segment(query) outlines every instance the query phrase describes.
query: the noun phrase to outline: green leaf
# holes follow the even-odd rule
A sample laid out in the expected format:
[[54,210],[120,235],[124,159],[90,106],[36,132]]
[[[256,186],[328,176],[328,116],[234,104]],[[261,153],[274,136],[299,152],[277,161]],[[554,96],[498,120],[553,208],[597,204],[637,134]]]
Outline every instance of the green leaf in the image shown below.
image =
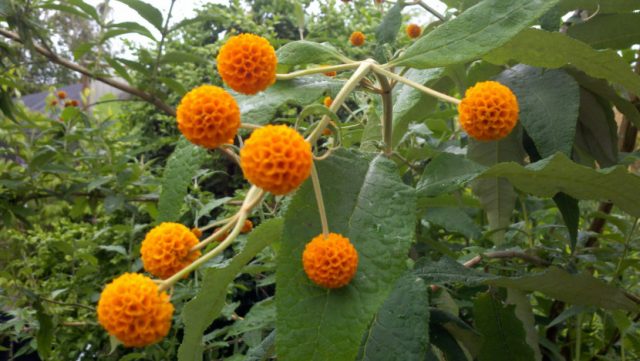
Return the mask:
[[567,34],[572,37],[590,45],[594,48],[599,49],[609,48],[610,49],[623,49],[628,48],[637,43],[640,36],[640,13],[626,13],[622,14],[609,14],[599,15],[585,22],[575,24],[567,29]]
[[108,31],[103,34],[101,42],[103,42],[112,37],[124,34],[131,33],[136,33],[144,36],[156,42],[156,40],[152,33],[148,29],[141,25],[137,23],[131,22],[123,22],[111,24],[107,27]]
[[431,324],[436,324],[445,330],[459,342],[460,342],[472,357],[476,357],[480,350],[482,341],[482,337],[470,326],[455,315],[431,306],[430,311]]
[[577,242],[580,214],[579,201],[562,192],[559,192],[553,196],[553,200],[560,211],[564,222],[568,230],[570,241],[571,250],[574,251]]
[[543,158],[550,156],[557,152],[561,152],[570,157],[575,134],[580,102],[580,94],[578,84],[572,77],[562,70],[545,70],[524,65],[518,65],[499,74],[496,80],[507,86],[516,94],[520,109],[520,121],[527,132],[534,142],[537,150]]
[[394,43],[401,26],[402,22],[402,10],[404,6],[403,0],[400,0],[395,3],[386,13],[380,24],[376,30],[376,38],[379,44]]
[[39,300],[33,305],[36,310],[36,316],[39,326],[36,335],[37,347],[38,355],[44,360],[48,360],[50,356],[54,333],[54,327],[51,315],[47,314]]
[[101,20],[100,16],[97,11],[95,6],[89,4],[82,0],[65,0],[65,2],[69,3],[81,9],[84,13],[88,15],[94,20],[99,23],[101,23],[102,19]]
[[559,33],[553,33],[535,29],[526,29],[507,43],[486,55],[485,59],[495,64],[505,64],[512,60],[529,65],[548,68],[558,68],[570,64],[596,78],[603,78],[622,85],[632,92],[640,94],[640,77],[632,71],[630,66],[615,52],[610,50],[604,51],[595,50],[586,44]]
[[386,361],[390,360],[417,361],[423,361],[428,346],[429,316],[429,304],[427,286],[423,280],[413,275],[409,275],[399,279],[395,287],[376,315],[361,347],[362,354],[355,360],[362,361]]
[[158,9],[151,5],[145,2],[138,0],[117,0],[125,4],[137,12],[140,16],[146,20],[155,27],[158,31],[163,32],[163,18],[162,14]]
[[163,77],[159,77],[160,80],[170,89],[177,95],[181,97],[185,94],[186,94],[187,90],[184,86],[183,84],[173,78]]
[[360,150],[363,152],[369,152],[374,153],[379,151],[379,145],[382,141],[382,127],[381,120],[376,110],[376,107],[372,106],[367,110],[367,121],[365,125],[363,130],[362,135],[360,142]]
[[436,263],[429,259],[419,259],[415,267],[414,273],[418,276],[424,279],[427,284],[431,284],[442,285],[450,283],[461,283],[467,285],[475,285],[480,284],[485,281],[497,277],[491,274],[478,272],[472,269],[464,267],[463,265],[447,257],[442,257]]
[[[471,186],[474,193],[480,200],[487,215],[490,230],[500,230],[492,234],[493,241],[498,244],[504,240],[504,229],[511,224],[511,218],[515,205],[517,195],[512,186],[507,180],[498,178],[480,179],[474,181]],[[489,166],[503,162],[510,161],[521,163],[525,157],[520,138],[521,129],[519,125],[508,136],[498,141],[482,142],[470,140],[467,155],[469,159],[485,166]]]
[[524,167],[512,162],[495,165],[480,175],[479,178],[498,177],[504,177],[517,188],[525,192],[542,197],[550,197],[559,192],[563,192],[577,199],[587,199],[605,201],[611,201],[623,210],[634,216],[640,216],[640,176],[629,173],[624,165],[598,170],[575,163],[560,153]]
[[603,104],[600,98],[587,91],[582,88],[581,93],[580,113],[576,137],[576,147],[597,161],[600,167],[608,167],[618,164],[618,150],[617,127],[614,116],[609,104]]
[[37,8],[49,10],[55,10],[69,14],[77,15],[78,16],[85,19],[89,19],[89,16],[83,12],[71,6],[60,4],[49,3],[40,4]]
[[422,176],[417,185],[417,191],[420,196],[434,197],[442,194],[449,193],[460,188],[477,176],[481,172],[486,169],[486,167],[459,155],[444,152],[437,155],[429,162],[425,168]]
[[125,67],[120,64],[117,60],[109,56],[105,56],[104,59],[115,71],[118,75],[131,84],[132,80],[127,71]]
[[281,106],[288,105],[306,105],[315,101],[326,93],[336,94],[342,86],[343,82],[323,76],[310,76],[287,81],[279,81],[268,89],[255,95],[249,96],[231,92],[238,103],[242,114],[242,121],[251,124],[265,124],[271,121],[276,112]]
[[184,199],[187,193],[188,187],[196,173],[204,161],[207,152],[204,148],[193,145],[185,139],[181,138],[172,154],[167,161],[163,175],[162,182],[162,190],[159,198],[158,207],[159,211],[158,222],[173,221],[178,221],[181,215],[181,209],[184,203]]
[[[434,110],[437,103],[437,99],[422,92],[410,86],[403,84],[399,84],[394,88],[393,124],[392,145],[397,145],[405,134],[410,123],[423,120],[430,113]],[[445,68],[423,69],[411,69],[407,71],[404,77],[417,83],[430,87],[441,88],[444,84],[440,81],[445,73]]]
[[522,323],[515,315],[515,306],[511,305],[504,307],[500,301],[493,298],[491,294],[486,293],[478,296],[474,302],[474,319],[477,330],[484,336],[484,341],[478,359],[480,361],[531,361],[535,360],[533,351],[526,342],[526,335]]
[[640,10],[640,3],[636,0],[608,0],[604,1],[598,0],[561,0],[558,4],[559,10],[565,14],[570,11],[580,9],[588,10],[590,14],[597,12],[602,14],[607,13],[616,13],[631,12],[635,10]]
[[341,54],[334,48],[330,45],[326,44],[317,43],[309,41],[300,40],[287,43],[276,51],[279,65],[286,65],[290,66],[312,64],[320,64],[336,60],[340,62],[349,62],[348,58]]
[[531,303],[527,295],[522,291],[509,288],[507,291],[507,296],[506,303],[511,304],[515,306],[515,316],[521,321],[526,334],[526,342],[533,352],[535,361],[541,361],[542,357],[539,345],[539,339],[536,327],[535,319]]
[[443,354],[443,359],[436,358],[433,360],[460,361],[470,361],[465,352],[454,337],[443,327],[441,325],[433,324],[430,327],[429,333],[431,337],[432,344]]
[[351,361],[356,357],[361,340],[367,326],[393,287],[397,279],[406,269],[406,255],[414,237],[415,219],[415,199],[414,190],[403,183],[397,173],[396,165],[384,156],[377,156],[370,162],[356,152],[337,150],[326,160],[317,163],[330,230],[348,237],[358,251],[359,257],[358,271],[351,283],[340,289],[329,290],[318,287],[309,280],[303,271],[301,257],[305,244],[322,232],[311,182],[307,182],[297,191],[287,210],[283,237],[276,274],[277,329],[276,346],[279,360],[316,360]]
[[469,239],[479,239],[481,236],[481,229],[461,208],[451,207],[439,207],[437,208],[430,208],[425,211],[422,219],[436,225],[440,226],[449,232],[454,232],[459,233]]
[[558,0],[515,0],[511,1],[497,0],[487,0],[479,3],[463,13],[455,19],[450,20],[419,39],[412,45],[396,60],[391,64],[420,68],[429,68],[461,63],[477,59],[492,50],[501,46],[511,39],[541,16],[558,2]]
[[178,361],[195,361],[202,360],[203,347],[202,340],[203,333],[219,315],[225,303],[228,285],[232,282],[247,263],[259,252],[272,242],[280,238],[282,231],[283,221],[280,217],[264,222],[249,234],[245,247],[234,257],[229,262],[218,268],[208,268],[203,271],[204,275],[201,288],[197,295],[185,305],[182,316],[185,326],[184,337],[178,352]]
[[207,64],[208,60],[196,54],[179,51],[172,51],[163,55],[160,60],[160,64],[166,64],[170,63],[177,64],[190,63],[203,64]]
[[577,305],[591,305],[606,309],[620,309],[634,312],[638,312],[638,305],[625,295],[624,291],[606,283],[586,273],[572,274],[557,267],[551,267],[545,271],[512,278],[500,277],[483,282],[489,285],[515,289],[525,291],[539,291],[552,298]]
[[269,333],[269,334],[259,345],[249,350],[244,361],[265,361],[269,360],[271,356],[275,353],[275,339],[276,331],[274,330]]

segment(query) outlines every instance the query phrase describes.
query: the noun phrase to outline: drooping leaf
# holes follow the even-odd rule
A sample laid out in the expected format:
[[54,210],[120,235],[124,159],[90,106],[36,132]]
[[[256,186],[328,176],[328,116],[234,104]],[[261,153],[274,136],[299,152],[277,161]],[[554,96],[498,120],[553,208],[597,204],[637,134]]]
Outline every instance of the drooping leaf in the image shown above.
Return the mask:
[[[505,230],[511,223],[511,218],[517,197],[516,193],[509,181],[498,177],[490,179],[477,179],[471,184],[473,192],[480,200],[487,215],[490,230],[499,230],[492,234],[493,241],[499,244],[503,241]],[[487,166],[509,161],[519,163],[523,162],[524,152],[520,138],[521,128],[519,124],[508,136],[498,141],[486,142],[470,141],[467,153],[468,158],[480,164]]]
[[321,64],[324,62],[336,61],[343,62],[349,62],[348,58],[341,54],[333,47],[329,45],[308,41],[301,40],[299,41],[293,41],[286,44],[279,48],[276,52],[278,59],[278,64],[290,66],[312,64]]
[[560,153],[524,167],[512,162],[495,165],[480,175],[479,178],[496,177],[505,177],[517,188],[525,192],[542,197],[550,197],[559,192],[563,192],[577,199],[606,200],[611,201],[623,210],[634,216],[640,216],[640,188],[640,177],[628,172],[625,167],[619,166],[598,170],[575,163]]
[[468,159],[463,156],[445,152],[443,152],[434,157],[425,168],[422,176],[418,182],[417,187],[418,194],[422,196],[433,197],[456,190],[464,186],[468,182],[477,176],[481,172],[487,167]]
[[603,78],[626,87],[631,92],[640,93],[640,76],[634,73],[629,65],[615,52],[610,50],[602,51],[595,50],[588,45],[559,33],[554,33],[536,29],[526,29],[501,47],[495,49],[485,56],[486,60],[496,64],[505,64],[512,60],[529,65],[548,68],[558,68],[570,64],[596,78]]
[[479,353],[482,341],[481,335],[469,325],[455,315],[443,310],[432,307],[430,309],[430,320],[431,324],[438,324],[459,342],[460,342],[472,357],[476,357]]
[[439,226],[450,232],[460,233],[467,238],[472,239],[478,239],[481,235],[481,229],[461,208],[453,207],[440,207],[436,208],[430,208],[425,211],[422,219]]
[[65,2],[69,3],[75,6],[80,9],[94,20],[97,22],[101,22],[102,21],[97,11],[96,7],[90,4],[89,4],[82,0],[66,0]]
[[244,248],[224,266],[217,268],[209,268],[205,270],[201,288],[197,295],[185,305],[182,315],[185,327],[183,342],[179,348],[178,361],[197,361],[202,360],[203,347],[202,340],[203,333],[207,328],[219,315],[226,301],[227,288],[246,264],[259,252],[272,242],[280,238],[282,231],[283,221],[280,217],[264,222],[249,234],[248,240]]
[[176,147],[173,154],[169,158],[165,167],[162,180],[162,190],[160,194],[158,205],[159,213],[158,222],[171,221],[178,221],[181,214],[181,209],[184,203],[184,198],[187,193],[188,187],[196,173],[200,168],[205,159],[206,151],[204,148],[193,145],[185,139],[181,138]]
[[402,10],[404,6],[404,1],[400,0],[395,3],[386,13],[380,24],[376,30],[376,38],[379,44],[384,44],[391,43],[395,42],[398,33],[402,22]]
[[102,35],[101,42],[102,43],[111,38],[117,36],[124,34],[132,33],[136,33],[144,36],[152,40],[156,40],[152,33],[148,29],[141,25],[137,23],[133,22],[122,22],[108,25],[107,28],[108,30]]
[[[398,144],[407,130],[410,123],[423,120],[426,116],[434,110],[438,100],[410,86],[403,84],[398,84],[394,89],[394,94],[395,99],[393,109],[393,126],[392,143],[394,146]],[[435,69],[426,69],[422,70],[416,69],[410,69],[404,76],[408,79],[420,84],[431,87],[439,87],[434,85],[445,75],[445,68],[437,68]]]
[[543,360],[539,345],[539,340],[532,306],[530,301],[525,292],[509,288],[507,291],[506,303],[515,306],[515,315],[522,324],[526,335],[526,342],[533,352],[534,356],[534,360],[539,361]]
[[275,339],[276,331],[274,330],[269,333],[269,335],[257,346],[252,348],[248,351],[244,361],[268,361],[275,352]]
[[370,161],[357,153],[337,149],[328,159],[317,163],[330,230],[348,237],[359,253],[358,271],[351,283],[341,289],[327,290],[314,285],[306,276],[303,270],[301,257],[305,244],[322,232],[314,195],[309,180],[298,190],[288,207],[276,275],[277,329],[276,346],[279,360],[318,360],[351,361],[356,357],[362,336],[367,326],[406,267],[405,259],[412,239],[415,225],[415,197],[413,189],[403,184],[397,172],[395,163],[380,155]]
[[478,359],[480,361],[534,361],[535,359],[533,351],[526,342],[526,334],[521,321],[515,316],[515,306],[511,305],[503,306],[501,301],[494,299],[491,294],[485,293],[478,296],[474,302],[474,319],[476,328],[483,336],[483,342]]
[[306,105],[318,99],[326,93],[336,94],[344,83],[324,76],[310,76],[287,81],[279,81],[275,84],[264,91],[254,95],[242,95],[232,92],[239,105],[242,116],[242,121],[251,124],[264,124],[269,122],[280,107],[287,104],[302,105]]
[[356,360],[361,361],[386,361],[396,359],[410,361],[423,361],[428,345],[429,317],[429,307],[427,286],[423,280],[413,275],[409,275],[399,279],[395,287],[376,315],[369,329],[361,346],[361,353]]
[[416,275],[421,277],[429,284],[443,285],[450,283],[461,283],[467,285],[476,285],[481,283],[486,280],[497,277],[491,274],[478,272],[472,269],[466,268],[461,264],[447,257],[443,257],[435,262],[429,259],[422,259],[417,262],[414,271]]
[[52,344],[54,335],[54,326],[52,316],[45,312],[44,308],[39,300],[34,306],[36,310],[36,316],[39,326],[36,334],[37,348],[38,355],[44,360],[49,360],[51,353]]
[[[443,359],[447,361],[470,361],[463,349],[454,337],[443,327],[437,324],[431,324],[429,332],[431,337],[431,343],[442,353],[444,357]],[[439,357],[434,360],[441,360]]]
[[639,43],[640,33],[640,13],[625,13],[621,14],[607,14],[599,15],[585,22],[576,24],[568,28],[567,34],[572,37],[588,44],[597,49],[624,49]]
[[537,150],[543,158],[550,156],[557,152],[561,152],[570,157],[574,138],[580,102],[579,86],[574,79],[562,70],[545,70],[524,65],[518,65],[501,73],[496,80],[507,86],[516,94],[520,109],[520,121],[527,132],[534,142]]
[[[600,167],[607,167],[612,166],[618,163],[617,127],[612,110],[608,104],[595,95],[583,89],[582,88],[578,128],[577,129],[575,146],[578,150],[577,154],[579,159],[583,158],[585,151],[587,156],[597,161]],[[582,161],[581,163],[592,164],[592,162],[586,162]]]
[[570,244],[572,251],[574,250],[577,242],[580,213],[579,203],[578,200],[562,192],[559,192],[553,196],[553,200],[560,211],[564,222],[568,230],[570,240]]
[[382,127],[381,120],[376,110],[376,107],[372,106],[367,112],[367,122],[363,130],[361,139],[360,144],[360,150],[364,152],[369,152],[374,153],[379,151],[379,145],[382,141]]
[[163,31],[163,17],[161,12],[156,8],[148,3],[144,2],[140,0],[117,0],[125,4],[137,12],[140,16],[146,20],[152,25],[159,31]]
[[485,0],[465,11],[458,17],[445,23],[419,39],[404,52],[393,64],[419,68],[429,68],[461,63],[476,59],[490,51],[501,46],[519,33],[556,4],[559,0],[516,0],[512,1],[494,0]]

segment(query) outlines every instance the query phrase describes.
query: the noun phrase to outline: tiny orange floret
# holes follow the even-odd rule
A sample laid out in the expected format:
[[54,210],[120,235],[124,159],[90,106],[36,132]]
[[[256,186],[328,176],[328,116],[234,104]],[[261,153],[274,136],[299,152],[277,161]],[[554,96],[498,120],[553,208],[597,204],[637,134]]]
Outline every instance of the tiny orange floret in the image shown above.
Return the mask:
[[419,25],[415,24],[411,23],[413,24],[409,24],[406,28],[406,33],[408,36],[408,37],[413,39],[417,38],[421,35],[422,31],[421,27]]
[[202,231],[202,230],[197,227],[193,227],[191,230],[192,233],[198,238],[202,237],[203,232]]
[[312,163],[311,145],[295,130],[285,125],[268,125],[254,131],[246,141],[240,152],[240,162],[245,178],[255,185],[276,195],[284,195],[296,189],[310,175]]
[[60,99],[66,99],[67,95],[67,93],[63,90],[61,90],[57,92],[57,97]]
[[174,308],[170,302],[168,293],[158,291],[158,285],[150,278],[140,274],[126,273],[115,279],[105,287],[100,296],[97,308],[98,321],[106,330],[109,334],[114,336],[123,343],[125,347],[142,347],[159,342],[167,335],[170,330]]
[[274,49],[265,38],[252,34],[241,34],[230,38],[221,48],[217,60],[217,65],[218,71],[224,82],[235,91],[249,95],[257,93],[264,90],[275,82],[276,76],[277,57]]
[[220,87],[209,85],[203,85],[193,89],[183,97],[177,109],[177,121],[180,132],[192,143],[211,149],[232,142],[240,126],[240,109],[235,99],[226,91]]
[[362,32],[358,31],[356,31],[351,34],[349,39],[352,45],[358,47],[363,45],[365,41],[365,36]]
[[242,227],[240,232],[243,234],[245,234],[251,232],[253,229],[253,223],[249,220],[245,220]]
[[519,107],[517,99],[514,93],[507,87],[495,81],[486,81],[477,83],[466,91],[465,96],[458,106],[459,120],[461,126],[472,138],[482,141],[493,141],[501,139],[507,136],[513,130],[518,120],[519,114]]
[[327,108],[331,106],[333,102],[332,98],[328,96],[324,98],[323,103]]
[[302,258],[304,271],[313,282],[318,285],[327,288],[339,288],[348,284],[352,279],[357,271],[358,261],[358,254],[355,248],[347,238],[335,233],[329,233],[326,237],[321,234],[312,239],[306,246],[303,252]]
[[50,105],[52,106],[56,106],[58,105],[58,101],[57,99],[53,99],[52,101],[51,99]]
[[155,227],[148,232],[142,244],[141,253],[143,265],[145,270],[153,275],[162,279],[166,279],[193,262],[201,255],[200,251],[190,252],[191,248],[198,244],[198,238],[190,229],[183,225],[177,223],[165,222]]

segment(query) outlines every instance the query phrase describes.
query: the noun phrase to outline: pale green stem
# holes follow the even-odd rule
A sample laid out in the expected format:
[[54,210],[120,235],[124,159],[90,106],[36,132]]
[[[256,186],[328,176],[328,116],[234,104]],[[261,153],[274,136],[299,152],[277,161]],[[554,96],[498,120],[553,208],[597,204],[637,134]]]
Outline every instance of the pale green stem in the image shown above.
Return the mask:
[[193,252],[204,248],[210,243],[223,237],[223,235],[234,225],[234,221],[238,218],[238,213],[229,219],[231,220],[223,226],[217,231],[205,239],[200,242],[191,249],[190,252]]
[[319,179],[316,167],[314,162],[312,165],[311,175],[313,187],[319,212],[322,228],[323,235],[326,237],[328,235],[329,231],[328,223],[325,208]]
[[[358,85],[361,79],[365,77],[369,72],[373,64],[373,60],[366,60],[358,64],[358,68],[347,82],[343,86],[336,96],[329,108],[332,112],[336,112],[346,100],[350,94]],[[313,145],[321,135],[323,131],[329,123],[331,119],[327,116],[323,116],[319,124],[310,135],[306,139],[309,143]]]
[[392,154],[393,111],[393,108],[391,92],[392,88],[386,76],[376,73],[376,77],[380,85],[382,91],[381,95],[383,107],[382,127],[383,135],[383,139],[385,146],[384,150],[386,155],[389,156]]
[[410,86],[427,94],[434,97],[446,102],[452,103],[458,105],[461,101],[458,99],[450,96],[437,91],[410,80],[404,77],[384,69],[378,65],[373,65],[373,71]]
[[232,221],[235,216],[235,215],[224,219],[213,222],[205,226],[201,227],[199,227],[199,230],[204,232],[205,231],[214,227],[219,226],[223,224],[225,224],[231,221]]
[[329,66],[316,67],[298,71],[286,74],[276,74],[276,80],[289,80],[298,77],[320,73],[323,73],[333,71],[339,71],[348,70],[356,68],[360,66],[361,62],[354,62],[352,63]]
[[237,221],[229,223],[231,224],[235,223],[235,225],[228,237],[215,248],[199,258],[188,266],[179,271],[169,278],[163,281],[159,285],[159,291],[163,291],[168,289],[174,285],[179,280],[221,253],[231,244],[240,233],[245,221],[250,213],[253,207],[259,203],[265,192],[256,186],[252,186],[248,192],[243,203],[237,215]]
[[260,125],[245,123],[241,123],[240,128],[247,129],[259,129],[263,127]]

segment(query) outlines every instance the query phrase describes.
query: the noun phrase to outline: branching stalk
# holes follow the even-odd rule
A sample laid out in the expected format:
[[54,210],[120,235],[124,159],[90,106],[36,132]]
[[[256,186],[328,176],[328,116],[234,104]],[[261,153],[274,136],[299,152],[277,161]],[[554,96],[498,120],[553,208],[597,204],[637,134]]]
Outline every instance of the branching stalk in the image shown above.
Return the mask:
[[383,139],[385,146],[384,151],[387,156],[391,156],[392,152],[393,112],[392,97],[391,92],[392,88],[386,76],[376,73],[374,73],[380,84],[383,109],[382,125],[383,135]]
[[356,68],[360,66],[361,62],[354,62],[350,63],[331,66],[325,66],[312,68],[298,71],[286,74],[277,74],[276,77],[277,80],[289,80],[298,77],[320,73],[323,73],[333,71],[337,71],[348,70]]
[[408,79],[385,69],[378,65],[373,65],[373,71],[379,74],[383,75],[387,77],[403,83],[434,97],[446,102],[458,105],[461,101],[458,99],[445,94],[439,92],[435,90],[422,85]]

